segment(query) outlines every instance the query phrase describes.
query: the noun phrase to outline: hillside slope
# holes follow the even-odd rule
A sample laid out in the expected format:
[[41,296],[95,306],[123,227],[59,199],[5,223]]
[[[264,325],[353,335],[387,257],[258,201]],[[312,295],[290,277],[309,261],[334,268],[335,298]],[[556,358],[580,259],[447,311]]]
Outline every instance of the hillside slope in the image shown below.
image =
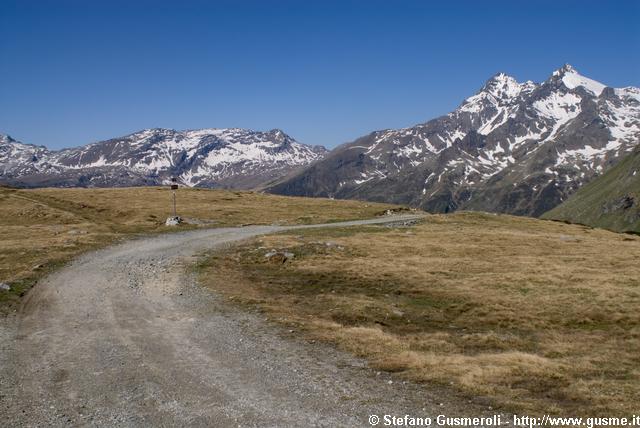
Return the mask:
[[541,218],[559,220],[599,227],[621,232],[633,232],[640,233],[640,147],[639,147],[604,174],[578,190],[571,198],[542,216]]

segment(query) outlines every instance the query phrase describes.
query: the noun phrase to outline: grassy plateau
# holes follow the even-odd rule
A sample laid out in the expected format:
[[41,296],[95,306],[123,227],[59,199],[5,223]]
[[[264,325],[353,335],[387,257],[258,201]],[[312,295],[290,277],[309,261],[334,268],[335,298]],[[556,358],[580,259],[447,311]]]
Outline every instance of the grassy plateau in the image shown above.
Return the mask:
[[[442,385],[463,396],[484,398],[498,408],[532,414],[623,415],[637,414],[640,390],[640,237],[556,222],[508,216],[465,212],[448,215],[432,215],[414,227],[369,226],[326,230],[313,229],[263,237],[204,258],[198,269],[202,282],[240,304],[259,308],[275,321],[284,323],[312,340],[324,340],[369,360],[371,365],[415,381]],[[294,258],[267,257],[273,249],[293,253]]]
[[[204,257],[198,267],[201,283],[241,304],[259,308],[275,321],[291,326],[312,340],[323,340],[369,360],[372,366],[415,381],[441,385],[453,393],[484,400],[503,410],[603,416],[637,414],[640,390],[640,237],[549,221],[470,212],[429,216],[415,226],[368,226],[328,229],[306,229],[262,237]],[[215,190],[179,189],[177,210],[189,223],[175,229],[163,224],[171,212],[171,193],[165,188],[0,190],[0,282],[11,285],[10,291],[0,291],[0,315],[17,310],[21,297],[37,280],[79,254],[131,236],[202,227],[219,227],[249,224],[306,224],[374,217],[397,206],[361,202],[281,197],[254,193]],[[264,257],[273,250],[294,253],[294,258]]]
[[189,222],[174,229],[164,226],[164,221],[172,213],[171,192],[166,188],[147,187],[108,189],[44,189],[22,190],[0,187],[0,282],[10,285],[10,291],[0,290],[0,315],[17,310],[21,297],[40,278],[82,252],[100,247],[129,236],[202,227],[219,227],[249,224],[307,224],[375,217],[388,209],[395,209],[400,207],[386,204],[284,197],[245,192],[197,189],[179,189],[178,194],[178,213]]

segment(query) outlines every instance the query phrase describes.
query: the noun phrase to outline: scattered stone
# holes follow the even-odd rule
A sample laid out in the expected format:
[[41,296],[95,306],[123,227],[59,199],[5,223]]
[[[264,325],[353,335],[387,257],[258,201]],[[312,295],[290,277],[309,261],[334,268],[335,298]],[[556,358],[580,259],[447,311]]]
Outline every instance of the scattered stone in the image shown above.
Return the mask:
[[182,223],[182,218],[178,216],[174,217],[168,217],[166,220],[165,225],[168,226],[176,226]]
[[67,233],[71,235],[85,234],[89,233],[87,231],[83,230],[69,230]]
[[9,284],[3,283],[0,282],[0,290],[6,291],[10,291],[11,290],[11,286]]
[[410,227],[417,225],[419,222],[419,220],[404,220],[406,221],[390,222],[385,224],[384,226],[389,228]]
[[396,209],[389,209],[384,212],[384,215],[389,216],[400,214],[403,212],[408,211],[404,208],[398,208]]
[[290,252],[285,251],[281,251],[271,250],[263,256],[269,261],[273,263],[284,264],[286,261],[291,260],[295,257],[295,254]]

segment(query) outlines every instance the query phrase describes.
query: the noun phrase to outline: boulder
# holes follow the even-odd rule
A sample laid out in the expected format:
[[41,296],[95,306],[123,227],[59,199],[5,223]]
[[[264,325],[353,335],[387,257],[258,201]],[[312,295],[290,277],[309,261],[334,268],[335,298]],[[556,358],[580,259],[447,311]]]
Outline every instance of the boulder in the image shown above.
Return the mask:
[[176,226],[182,223],[182,218],[178,216],[174,217],[168,217],[166,220],[165,225],[168,226]]
[[265,254],[265,258],[271,263],[284,264],[286,261],[291,260],[295,257],[295,254],[290,252],[284,251],[278,251],[272,250]]

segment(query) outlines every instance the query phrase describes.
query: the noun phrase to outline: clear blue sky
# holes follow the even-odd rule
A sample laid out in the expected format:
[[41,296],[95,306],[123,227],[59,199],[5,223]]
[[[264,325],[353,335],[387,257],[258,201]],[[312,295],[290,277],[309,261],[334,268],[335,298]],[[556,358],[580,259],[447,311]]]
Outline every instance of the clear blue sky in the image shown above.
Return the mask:
[[183,129],[210,127],[240,127],[264,130],[280,128],[302,142],[332,147],[377,129],[409,126],[449,112],[499,70],[521,80],[544,81],[553,70],[569,62],[583,74],[612,86],[640,86],[640,1],[630,1],[344,1],[115,1],[0,1],[0,133],[7,133],[22,141],[57,148],[80,145],[152,127]]

